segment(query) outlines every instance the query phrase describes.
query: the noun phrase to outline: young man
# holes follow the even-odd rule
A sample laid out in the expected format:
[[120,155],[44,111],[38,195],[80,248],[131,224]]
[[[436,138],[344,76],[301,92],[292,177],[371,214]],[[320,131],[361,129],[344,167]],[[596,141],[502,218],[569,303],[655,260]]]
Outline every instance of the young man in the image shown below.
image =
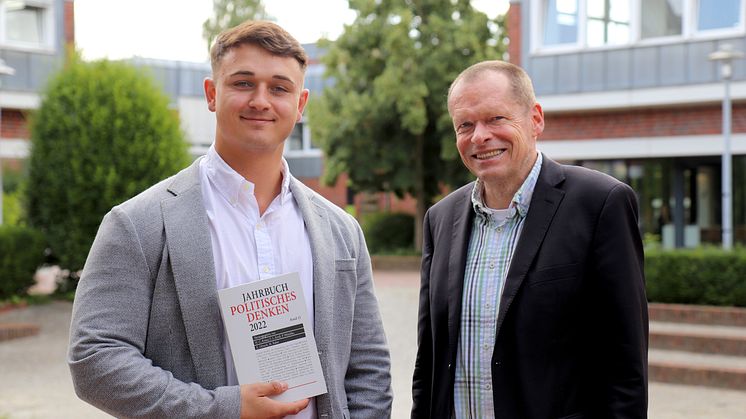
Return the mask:
[[516,65],[492,60],[468,68],[452,83],[447,104],[455,128],[457,147],[464,163],[478,180],[459,189],[432,207],[425,216],[417,356],[413,384],[413,418],[645,418],[647,408],[647,347],[648,323],[636,197],[631,188],[611,177],[579,167],[560,165],[537,151],[535,142],[544,129],[544,117],[527,74]]
[[[188,168],[113,209],[104,218],[88,258],[76,295],[71,328],[69,362],[76,391],[81,398],[118,417],[151,417],[264,418],[298,414],[297,418],[377,418],[390,416],[391,400],[389,355],[373,289],[370,261],[360,228],[353,218],[291,177],[282,155],[285,140],[301,116],[309,95],[302,85],[307,57],[300,44],[278,25],[266,22],[246,22],[219,35],[211,50],[212,75],[204,84],[208,108],[217,115],[215,142],[206,155]],[[281,393],[288,387],[280,382],[238,385],[218,307],[216,290],[289,272],[299,272],[329,393],[310,399],[285,404],[266,397]]]

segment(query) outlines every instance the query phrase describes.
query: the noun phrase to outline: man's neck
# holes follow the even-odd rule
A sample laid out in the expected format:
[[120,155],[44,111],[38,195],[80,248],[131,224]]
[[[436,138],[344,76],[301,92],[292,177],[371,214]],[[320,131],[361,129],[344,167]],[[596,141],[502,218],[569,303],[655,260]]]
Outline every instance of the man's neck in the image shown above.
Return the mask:
[[283,179],[282,168],[282,148],[279,153],[245,152],[230,152],[219,150],[216,146],[216,150],[222,159],[233,169],[248,181],[254,184],[254,193],[259,209],[259,214],[263,215],[266,210],[274,199],[280,194]]

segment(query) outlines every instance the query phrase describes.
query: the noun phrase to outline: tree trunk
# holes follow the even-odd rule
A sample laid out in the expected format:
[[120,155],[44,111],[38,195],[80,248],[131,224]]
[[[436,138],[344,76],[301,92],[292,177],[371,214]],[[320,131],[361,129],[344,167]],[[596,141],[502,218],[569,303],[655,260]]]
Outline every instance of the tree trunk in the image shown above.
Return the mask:
[[424,149],[424,142],[425,140],[423,135],[416,136],[415,151],[415,190],[416,208],[414,232],[415,250],[421,253],[423,238],[423,223],[425,212],[427,205],[425,193]]

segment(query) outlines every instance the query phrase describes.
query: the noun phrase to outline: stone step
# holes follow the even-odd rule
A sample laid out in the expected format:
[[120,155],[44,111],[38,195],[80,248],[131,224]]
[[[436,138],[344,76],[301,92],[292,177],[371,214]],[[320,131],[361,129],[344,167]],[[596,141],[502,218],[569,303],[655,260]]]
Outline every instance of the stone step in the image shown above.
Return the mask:
[[675,323],[660,322],[652,321],[650,325],[650,348],[714,354],[746,357],[746,328],[742,327]]
[[649,349],[649,377],[651,381],[723,388],[746,391],[746,357],[708,354],[700,354],[688,352],[657,349]]
[[746,308],[736,307],[723,307],[679,304],[649,303],[649,315],[651,321],[670,322],[694,324],[702,324],[727,326],[746,327]]

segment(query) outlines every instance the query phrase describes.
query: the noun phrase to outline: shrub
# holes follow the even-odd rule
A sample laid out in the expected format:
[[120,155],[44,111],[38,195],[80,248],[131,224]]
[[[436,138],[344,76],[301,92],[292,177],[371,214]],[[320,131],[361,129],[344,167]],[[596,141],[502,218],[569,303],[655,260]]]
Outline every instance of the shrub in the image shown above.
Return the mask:
[[34,283],[33,276],[36,270],[42,263],[44,259],[45,242],[42,234],[38,231],[29,227],[11,226],[0,226],[0,301],[23,293]]
[[82,268],[102,217],[109,209],[188,164],[187,145],[181,132],[177,115],[168,108],[169,100],[147,75],[127,64],[105,60],[87,63],[75,55],[50,81],[44,92],[41,107],[32,117],[31,130],[32,143],[27,192],[29,222],[40,229],[46,236],[52,252],[62,267],[75,271]]
[[404,249],[413,249],[414,229],[414,218],[411,214],[397,213],[373,213],[363,216],[362,226],[370,253],[395,253]]
[[740,248],[727,252],[717,248],[703,248],[692,250],[662,250],[652,249],[646,250],[645,261],[645,269],[647,285],[647,295],[649,300],[655,302],[733,306],[746,306],[746,249]]

